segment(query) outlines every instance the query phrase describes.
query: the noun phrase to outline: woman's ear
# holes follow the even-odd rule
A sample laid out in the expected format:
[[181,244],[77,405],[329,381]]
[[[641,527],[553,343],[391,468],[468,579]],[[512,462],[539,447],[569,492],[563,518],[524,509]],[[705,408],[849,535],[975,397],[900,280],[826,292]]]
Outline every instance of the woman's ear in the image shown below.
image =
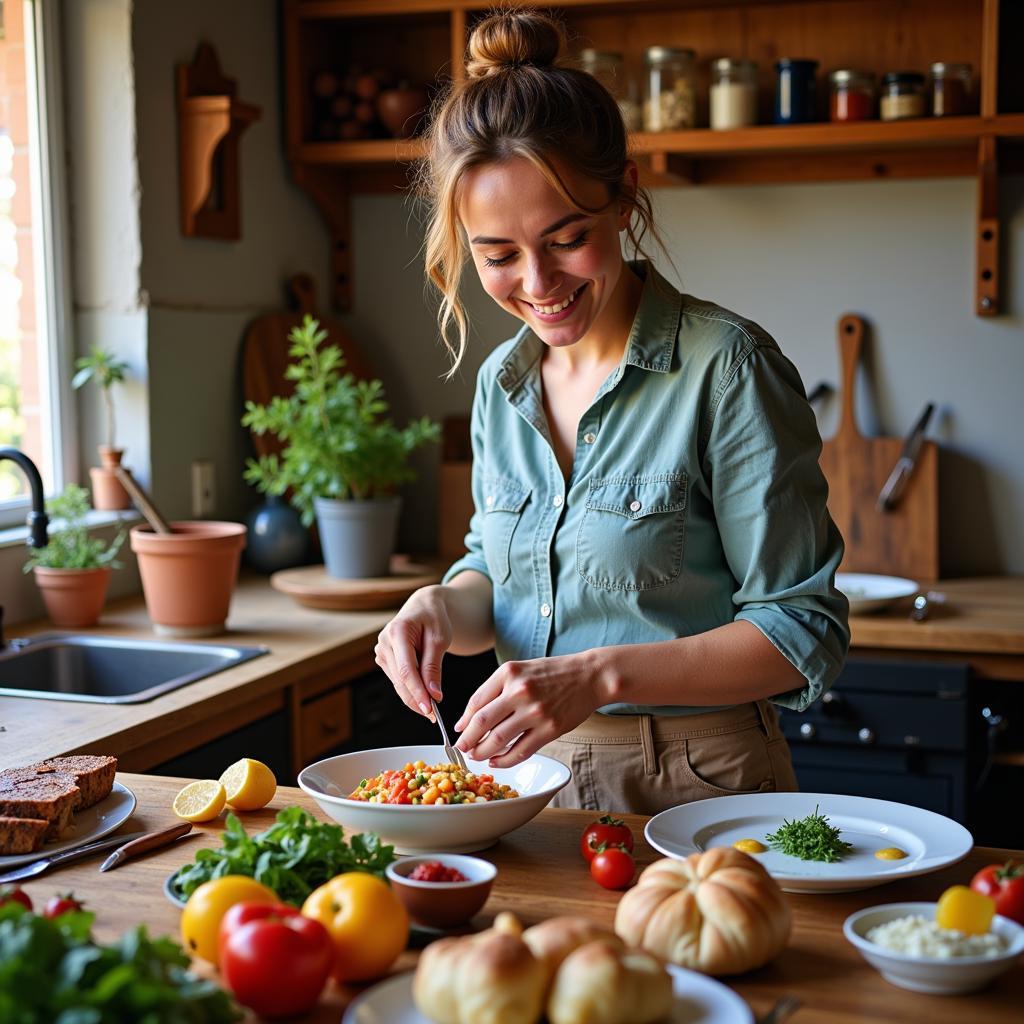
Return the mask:
[[635,204],[635,198],[638,186],[638,167],[634,161],[627,161],[624,171],[619,203],[618,230],[625,230],[629,224]]

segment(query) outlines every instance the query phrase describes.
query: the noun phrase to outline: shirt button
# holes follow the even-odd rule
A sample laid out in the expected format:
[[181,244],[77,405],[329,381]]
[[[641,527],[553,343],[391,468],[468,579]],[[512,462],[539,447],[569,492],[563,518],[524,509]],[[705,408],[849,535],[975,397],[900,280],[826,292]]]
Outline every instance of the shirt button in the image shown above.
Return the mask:
[[587,432],[583,438],[584,442],[589,445],[595,443],[596,439],[596,435],[591,432]]
[[555,495],[552,500],[552,503],[555,508],[560,508],[563,503],[563,497],[560,495]]
[[485,504],[489,507],[493,506],[495,500],[493,495],[487,495],[485,499]]
[[543,603],[540,608],[540,612],[542,616],[546,618],[550,616],[551,612],[551,606],[547,603]]
[[632,512],[637,512],[642,508],[641,504],[637,499],[631,502],[629,507]]

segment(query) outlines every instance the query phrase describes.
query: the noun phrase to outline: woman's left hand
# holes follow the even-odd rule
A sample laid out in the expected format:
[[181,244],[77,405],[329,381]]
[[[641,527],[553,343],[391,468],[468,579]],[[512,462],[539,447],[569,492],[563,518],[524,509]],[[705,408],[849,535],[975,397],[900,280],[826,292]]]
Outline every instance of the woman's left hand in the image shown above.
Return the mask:
[[597,708],[608,702],[599,694],[601,673],[593,663],[593,652],[579,654],[506,662],[474,693],[455,729],[462,733],[455,746],[477,761],[489,760],[490,767],[503,768],[518,765],[546,744],[578,726]]

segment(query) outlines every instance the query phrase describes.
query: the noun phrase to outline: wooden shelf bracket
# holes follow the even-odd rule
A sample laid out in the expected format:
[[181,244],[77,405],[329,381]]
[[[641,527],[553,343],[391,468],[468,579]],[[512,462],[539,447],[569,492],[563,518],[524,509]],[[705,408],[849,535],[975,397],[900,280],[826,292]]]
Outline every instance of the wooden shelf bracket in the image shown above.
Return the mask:
[[184,236],[236,240],[241,237],[238,142],[243,130],[262,115],[260,108],[236,99],[236,81],[222,75],[216,51],[208,43],[201,43],[192,64],[179,64],[176,69],[177,110],[179,143],[179,180],[181,229]]
[[999,181],[996,137],[989,135],[980,137],[978,145],[978,171],[975,310],[979,316],[995,316],[1000,312],[999,273],[999,244],[1000,238],[999,209]]

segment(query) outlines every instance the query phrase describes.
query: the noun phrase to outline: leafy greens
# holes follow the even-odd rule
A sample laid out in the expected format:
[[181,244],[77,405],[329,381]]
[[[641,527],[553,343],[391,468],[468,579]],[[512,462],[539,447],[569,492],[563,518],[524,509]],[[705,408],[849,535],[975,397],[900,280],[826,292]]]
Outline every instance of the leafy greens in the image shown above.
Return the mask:
[[300,906],[312,890],[342,872],[363,871],[383,878],[385,869],[395,859],[393,846],[383,844],[375,833],[354,834],[346,843],[342,826],[320,822],[299,807],[288,807],[278,813],[274,824],[261,833],[249,837],[236,815],[228,813],[221,849],[199,849],[193,863],[182,868],[173,876],[172,891],[184,901],[203,883],[227,875],[246,875],[271,888],[282,901]]
[[840,829],[829,824],[827,817],[819,814],[817,804],[814,812],[806,817],[792,822],[784,819],[784,824],[775,832],[765,836],[772,848],[799,859],[835,863],[854,848],[851,844],[840,839]]

